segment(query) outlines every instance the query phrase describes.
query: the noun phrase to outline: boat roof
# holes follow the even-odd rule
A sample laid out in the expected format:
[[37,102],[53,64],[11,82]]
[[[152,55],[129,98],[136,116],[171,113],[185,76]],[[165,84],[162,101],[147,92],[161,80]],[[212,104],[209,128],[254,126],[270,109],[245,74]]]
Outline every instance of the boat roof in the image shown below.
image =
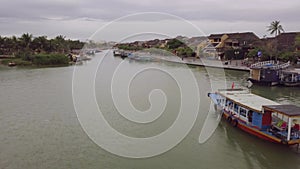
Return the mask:
[[266,110],[268,110],[289,116],[300,116],[300,107],[293,105],[266,105],[262,107]]
[[242,106],[257,112],[262,112],[262,106],[265,105],[279,105],[279,103],[273,101],[257,95],[250,93],[249,90],[241,89],[227,89],[223,90],[219,90],[218,93],[230,100],[239,104],[242,105]]

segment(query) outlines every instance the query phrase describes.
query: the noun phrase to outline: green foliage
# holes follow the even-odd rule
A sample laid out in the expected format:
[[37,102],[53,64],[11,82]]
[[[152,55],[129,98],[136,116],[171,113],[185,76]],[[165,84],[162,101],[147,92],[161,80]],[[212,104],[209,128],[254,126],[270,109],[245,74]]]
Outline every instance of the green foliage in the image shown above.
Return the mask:
[[24,49],[23,51],[18,51],[20,52],[16,53],[15,57],[18,58],[20,58],[25,61],[32,61],[33,57],[32,56],[32,52],[31,54],[30,50],[26,49],[28,50]]
[[300,48],[300,35],[297,35],[295,39],[295,46],[296,48]]
[[14,62],[19,66],[27,66],[31,65],[46,66],[66,65],[70,64],[69,63],[69,59],[66,55],[62,54],[40,54],[34,55],[22,53],[20,52],[18,55],[18,57],[10,59],[6,59],[2,60],[2,64],[6,65],[10,62]]
[[21,37],[22,38],[19,38],[21,46],[24,48],[29,48],[30,44],[31,44],[33,35],[28,33],[24,33]]
[[180,48],[176,49],[177,53],[178,56],[185,57],[192,57],[194,54],[194,52],[191,48],[187,47],[178,47]]
[[281,52],[279,55],[279,59],[285,61],[286,62],[287,61],[291,61],[293,63],[297,61],[297,57],[296,57],[294,52],[284,51],[286,52]]
[[250,50],[248,54],[247,53],[247,57],[252,58],[258,58],[258,52],[260,51],[262,54],[260,58],[261,61],[266,60],[274,59],[275,58],[270,58],[270,53],[266,50],[263,48],[255,48],[251,50]]
[[258,51],[261,51],[261,49],[257,48],[250,50],[248,54],[247,53],[247,57],[252,58],[253,58],[257,57]]
[[80,40],[66,40],[69,42],[67,42],[69,46],[70,50],[77,49],[82,49],[84,47],[84,43],[79,41]]
[[[48,40],[46,36],[41,36],[35,37],[34,38],[32,34],[25,33],[20,37],[18,38],[14,36],[10,37],[1,37],[0,35],[0,54],[11,55],[21,53],[29,51],[31,53],[62,53],[66,54],[71,51],[69,50],[76,49],[81,49],[84,45],[84,43],[77,40],[74,41],[69,39],[67,40],[66,41],[65,36],[60,35],[56,37],[53,39],[49,39]],[[28,60],[28,57],[27,59],[24,60]]]
[[135,50],[140,50],[144,49],[140,46],[131,46],[127,44],[122,44],[118,45],[119,50],[120,49],[127,50],[137,51]]
[[280,21],[276,21],[278,20],[271,22],[270,26],[266,27],[269,28],[266,30],[270,32],[270,34],[275,34],[276,37],[278,35],[282,32],[284,32],[284,30],[282,26],[281,24],[280,26]]
[[37,65],[67,65],[69,62],[69,58],[66,56],[62,54],[39,54],[35,55],[33,59],[33,63]]
[[167,45],[169,49],[175,49],[180,47],[184,45],[184,43],[177,39],[171,39],[171,40],[167,42]]
[[300,50],[297,50],[295,53],[295,57],[300,59]]

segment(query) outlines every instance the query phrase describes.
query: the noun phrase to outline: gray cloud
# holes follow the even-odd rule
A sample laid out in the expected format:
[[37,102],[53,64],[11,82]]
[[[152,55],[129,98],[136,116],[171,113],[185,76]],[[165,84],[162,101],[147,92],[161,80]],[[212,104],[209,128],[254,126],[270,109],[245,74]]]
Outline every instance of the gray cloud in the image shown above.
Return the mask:
[[[114,19],[130,14],[138,12],[163,12],[172,14],[194,22],[211,24],[216,22],[219,23],[218,27],[220,31],[227,30],[228,26],[236,25],[236,23],[244,23],[250,27],[252,23],[261,26],[264,25],[261,32],[265,30],[265,26],[274,20],[279,20],[286,25],[288,29],[295,30],[299,23],[298,17],[300,13],[300,2],[297,0],[288,0],[284,1],[276,0],[245,0],[241,1],[231,0],[191,0],[187,1],[173,0],[111,0],[107,1],[101,0],[9,0],[1,3],[0,10],[0,34],[18,34],[22,33],[26,30],[36,32],[37,28],[30,28],[30,24],[44,29],[44,32],[50,32],[71,29],[69,32],[76,29],[76,23],[78,28],[85,24],[91,26],[88,30],[96,28],[96,27]],[[247,29],[247,27],[243,27],[239,25],[242,31]],[[142,22],[146,18],[140,18]],[[253,25],[251,30],[256,29]],[[217,28],[211,27],[212,31]],[[54,27],[49,25],[55,23]],[[48,25],[48,27],[43,26]]]
[[49,17],[68,18],[87,17],[110,20],[130,13],[139,12],[151,11],[171,13],[175,15],[179,15],[189,19],[231,20],[242,19],[258,20],[269,19],[269,17],[284,17],[282,18],[296,21],[299,13],[300,2],[297,0],[280,1],[276,0],[263,0],[240,1],[232,0],[201,0],[203,1],[196,0],[182,1],[176,0],[172,1],[168,0],[164,1],[158,0],[111,0],[109,1],[97,0],[21,0],[10,0],[12,1],[3,2],[0,7],[0,16],[9,18],[13,17],[20,18],[45,18]]

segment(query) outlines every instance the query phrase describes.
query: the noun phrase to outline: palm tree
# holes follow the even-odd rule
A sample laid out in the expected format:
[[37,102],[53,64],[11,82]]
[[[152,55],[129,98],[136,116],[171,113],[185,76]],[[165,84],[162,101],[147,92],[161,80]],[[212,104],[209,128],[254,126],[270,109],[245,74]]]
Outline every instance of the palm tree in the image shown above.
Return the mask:
[[45,48],[47,47],[48,41],[46,36],[38,36],[40,37],[36,37],[32,40],[32,44],[31,46],[32,50],[41,52],[46,50]]
[[267,31],[271,33],[269,34],[275,34],[276,37],[278,35],[281,34],[281,32],[284,32],[284,30],[282,26],[281,24],[280,26],[280,21],[276,21],[278,20],[271,22],[270,26],[266,27],[268,28]]
[[67,37],[60,35],[58,36],[56,36],[54,40],[53,38],[54,45],[56,48],[57,52],[62,53],[68,52],[68,48],[69,49],[65,39]]
[[12,36],[11,38],[13,45],[13,54],[16,53],[20,52],[19,51],[19,41],[17,37],[16,36]]
[[21,43],[22,44],[24,48],[28,49],[32,41],[32,37],[33,38],[32,34],[26,33],[27,34],[24,33],[21,37],[20,39]]

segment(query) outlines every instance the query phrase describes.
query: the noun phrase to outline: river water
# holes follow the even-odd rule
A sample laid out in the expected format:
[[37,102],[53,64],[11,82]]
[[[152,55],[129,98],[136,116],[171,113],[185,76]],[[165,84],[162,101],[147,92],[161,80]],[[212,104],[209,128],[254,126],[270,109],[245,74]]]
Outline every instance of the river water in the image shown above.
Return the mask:
[[[123,64],[122,69],[123,73],[135,67],[152,66],[167,67],[174,70],[182,70],[189,69],[194,75],[199,87],[200,107],[197,118],[190,131],[182,141],[167,152],[152,157],[137,159],[124,157],[110,153],[99,146],[87,135],[80,124],[74,107],[72,93],[72,80],[75,66],[54,68],[16,68],[0,67],[0,134],[0,169],[27,168],[106,168],[110,169],[157,168],[192,168],[222,169],[263,168],[287,168],[300,169],[300,155],[294,149],[266,142],[241,131],[228,125],[225,121],[221,121],[212,135],[205,143],[200,144],[198,139],[209,109],[210,102],[206,93],[211,90],[209,82],[222,83],[222,74],[210,73],[203,67],[188,67],[170,63],[130,61],[126,59],[115,58],[109,53],[104,57],[105,51],[94,56],[92,60],[75,68],[79,70],[87,69],[92,65],[99,65],[95,78],[95,94],[99,107],[102,111],[105,118],[114,129],[131,137],[144,138],[154,136],[168,129],[177,117],[181,98],[180,87],[176,84],[176,80],[169,75],[153,69],[136,76],[129,89],[131,103],[137,110],[146,111],[151,105],[148,100],[148,96],[151,90],[159,88],[164,92],[167,98],[167,104],[162,115],[153,122],[145,124],[139,124],[129,121],[119,114],[110,95],[111,87],[111,80],[118,65]],[[300,105],[300,93],[298,88],[263,87],[253,86],[250,91],[281,103]],[[244,86],[249,72],[226,70],[226,82],[230,87],[232,82],[237,86]],[[111,144],[118,146],[121,140],[109,140]],[[83,101],[77,104],[90,104]],[[84,84],[89,82],[77,82]],[[98,64],[101,59],[102,63]]]

